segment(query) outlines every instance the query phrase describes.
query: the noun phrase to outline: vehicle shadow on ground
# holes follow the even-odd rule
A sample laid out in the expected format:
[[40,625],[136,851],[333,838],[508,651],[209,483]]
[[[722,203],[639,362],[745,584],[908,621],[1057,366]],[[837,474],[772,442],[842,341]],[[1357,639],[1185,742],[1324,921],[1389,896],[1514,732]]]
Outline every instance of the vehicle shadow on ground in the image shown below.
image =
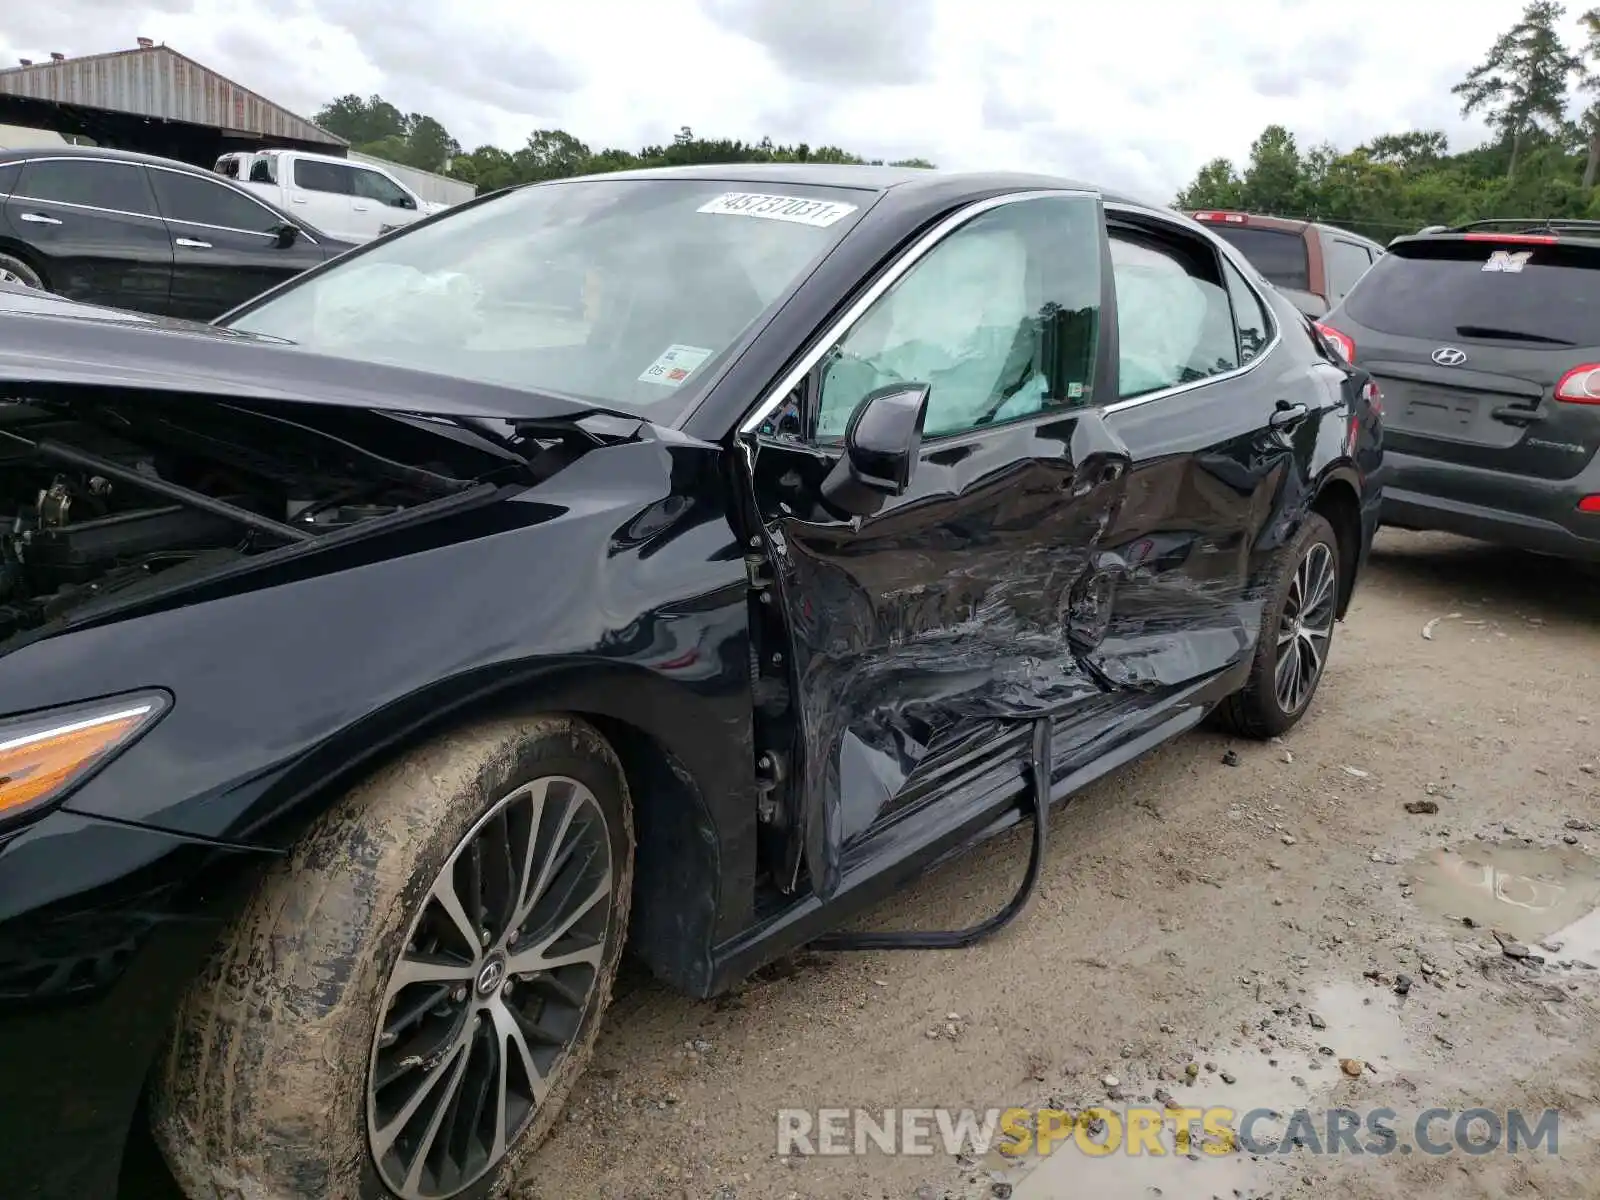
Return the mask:
[[1486,604],[1511,608],[1525,615],[1551,619],[1600,619],[1600,563],[1591,568],[1568,561],[1441,534],[1428,534],[1382,529],[1374,545],[1369,568],[1374,575],[1401,586],[1421,604],[1431,599],[1446,613],[1452,603]]

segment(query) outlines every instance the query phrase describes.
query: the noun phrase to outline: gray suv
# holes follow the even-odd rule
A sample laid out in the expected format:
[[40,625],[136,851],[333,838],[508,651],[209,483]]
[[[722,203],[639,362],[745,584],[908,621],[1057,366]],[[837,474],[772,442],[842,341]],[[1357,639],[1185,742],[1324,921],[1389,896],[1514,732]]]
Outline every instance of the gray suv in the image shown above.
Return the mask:
[[1318,325],[1341,355],[1366,367],[1383,392],[1385,459],[1384,523],[1398,527],[1439,530],[1590,562],[1600,560],[1600,221],[1493,220],[1398,238],[1349,296]]

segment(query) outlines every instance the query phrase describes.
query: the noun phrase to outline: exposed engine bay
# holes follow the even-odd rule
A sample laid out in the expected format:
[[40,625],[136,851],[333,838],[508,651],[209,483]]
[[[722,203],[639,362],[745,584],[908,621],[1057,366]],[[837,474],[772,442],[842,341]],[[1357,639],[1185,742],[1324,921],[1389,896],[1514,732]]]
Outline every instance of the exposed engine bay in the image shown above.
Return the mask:
[[421,419],[349,409],[275,415],[219,403],[140,398],[135,401],[0,400],[0,642],[65,618],[91,602],[213,571],[220,566],[415,509],[510,473],[528,479],[528,462],[488,434]]

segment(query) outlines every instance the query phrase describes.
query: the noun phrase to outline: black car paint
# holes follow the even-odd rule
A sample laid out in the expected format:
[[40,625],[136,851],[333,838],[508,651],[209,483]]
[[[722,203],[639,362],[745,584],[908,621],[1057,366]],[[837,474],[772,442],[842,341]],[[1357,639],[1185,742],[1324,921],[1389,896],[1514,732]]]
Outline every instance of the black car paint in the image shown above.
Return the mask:
[[[0,252],[18,256],[40,275],[49,291],[73,300],[195,320],[212,319],[286,280],[353,248],[208,172],[181,162],[116,151],[77,147],[0,151]],[[154,170],[177,173],[241,195],[278,217],[294,236],[280,239],[256,232],[179,221],[164,215],[149,181]],[[143,191],[124,211],[32,198],[25,193],[25,164],[63,159],[131,166]]]
[[[862,523],[783,512],[793,473],[815,478],[836,454],[732,432],[808,342],[930,221],[976,199],[1061,184],[1032,178],[964,180],[908,173],[727,363],[677,429],[611,419],[612,437],[539,485],[506,487],[435,517],[259,556],[225,576],[115,609],[0,656],[0,714],[163,685],[176,702],[155,728],[46,816],[0,839],[0,1111],[0,1157],[15,1194],[49,1200],[109,1198],[146,1073],[177,999],[258,869],[285,851],[310,819],[391,749],[484,712],[531,707],[588,713],[620,748],[636,799],[639,843],[632,941],[656,973],[692,995],[709,996],[1018,819],[1030,715],[1057,713],[1053,800],[1190,727],[1244,679],[1259,624],[1263,570],[1314,507],[1334,521],[1347,556],[1342,613],[1376,524],[1381,444],[1360,375],[1332,365],[1302,318],[1265,288],[1282,340],[1238,379],[1122,406],[1066,412],[924,445],[910,495]],[[284,412],[329,403],[492,418],[581,416],[572,402],[345,364],[249,337],[158,322],[0,314],[0,394],[95,395],[139,388]],[[791,712],[817,714],[832,682],[817,651],[834,633],[856,638],[873,677],[897,676],[951,721],[951,735],[911,764],[894,797],[868,796],[861,812],[823,790],[762,830],[760,757],[801,743]],[[1016,654],[1010,617],[949,583],[939,551],[968,553],[1033,624],[1039,671]],[[851,679],[833,723],[860,736],[910,727]],[[882,603],[861,586],[869,572],[898,567],[922,604]],[[802,841],[814,875],[790,896],[771,884],[798,867]],[[1030,535],[1075,539],[1048,568]],[[1285,395],[1307,403],[1305,417],[1268,428]]]

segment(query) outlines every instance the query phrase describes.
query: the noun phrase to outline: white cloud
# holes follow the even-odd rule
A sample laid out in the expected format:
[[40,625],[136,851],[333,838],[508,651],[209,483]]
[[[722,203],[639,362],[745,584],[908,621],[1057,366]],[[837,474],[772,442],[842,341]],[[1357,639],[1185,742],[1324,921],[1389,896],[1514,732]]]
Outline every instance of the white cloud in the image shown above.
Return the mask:
[[248,7],[226,0],[56,0],[11,11],[0,31],[3,60],[130,48],[136,36],[151,36],[306,116],[335,94],[379,92],[403,110],[433,113],[468,147],[487,141],[517,146],[533,128],[562,127],[595,147],[659,143],[687,124],[703,135],[832,143],[872,157],[923,156],[955,169],[1007,168],[1064,174],[1166,200],[1213,156],[1244,159],[1251,141],[1269,121],[1289,126],[1305,147],[1327,139],[1345,147],[1381,132],[1443,127],[1459,148],[1482,138],[1482,126],[1461,120],[1450,89],[1517,14],[1507,0],[1455,0],[1445,21],[1436,5],[1349,0],[1333,8],[1305,0],[1259,0],[1249,5],[1193,5],[1171,0],[1132,0],[1109,6],[1028,0],[601,0],[536,8],[506,0],[388,0],[268,0]]

